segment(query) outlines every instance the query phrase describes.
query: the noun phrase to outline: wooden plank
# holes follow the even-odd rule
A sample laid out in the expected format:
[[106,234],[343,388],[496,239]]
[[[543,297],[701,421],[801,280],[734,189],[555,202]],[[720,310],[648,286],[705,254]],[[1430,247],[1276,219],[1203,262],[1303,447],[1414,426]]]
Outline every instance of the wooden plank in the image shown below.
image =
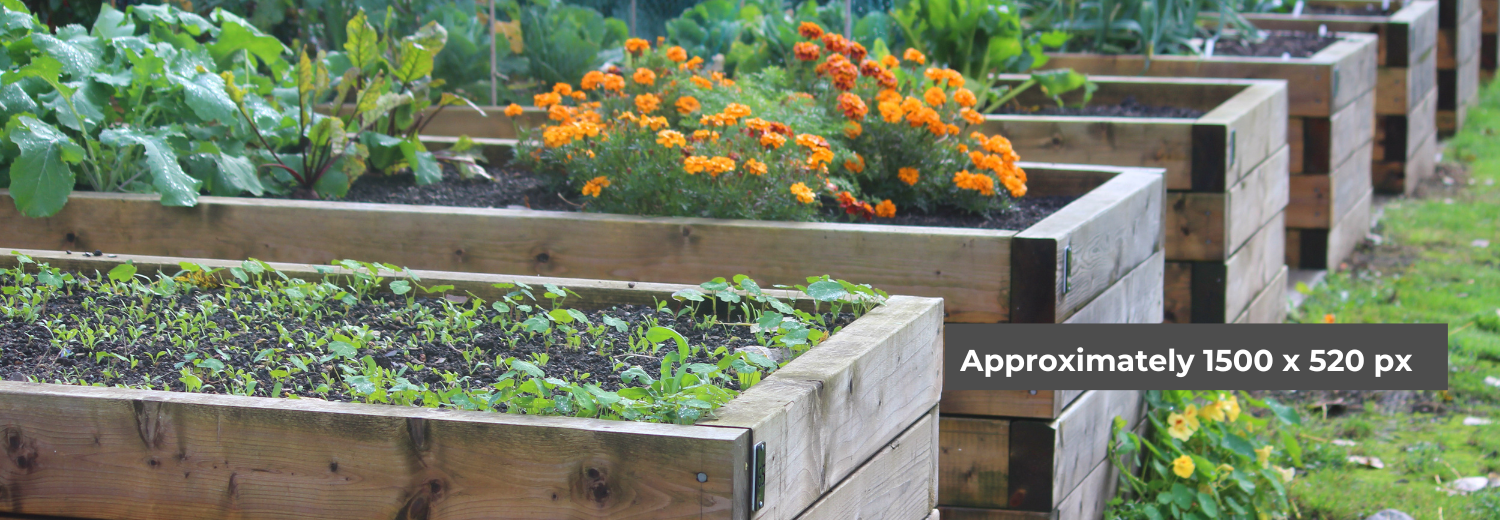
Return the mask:
[[942,303],[932,299],[895,299],[870,313],[858,331],[849,326],[715,412],[717,417],[701,425],[752,429],[754,444],[766,443],[767,454],[767,484],[764,508],[755,513],[754,519],[792,519],[830,491],[939,402],[942,374]]
[[1066,323],[1162,323],[1164,266],[1165,253],[1160,251],[1139,266],[1064,322]]
[[1285,254],[1285,223],[1284,214],[1278,214],[1259,231],[1232,257],[1225,264],[1223,315],[1217,316],[1217,322],[1228,322],[1239,315],[1272,279],[1284,264]]
[[[1371,172],[1373,187],[1378,193],[1411,195],[1416,187],[1435,173],[1437,136],[1432,134],[1419,144],[1417,150],[1408,154],[1406,161],[1374,161]],[[1428,121],[1433,120],[1429,116]]]
[[853,520],[867,518],[880,518],[922,520],[931,517],[937,504],[939,445],[937,410],[933,409],[893,441],[885,445],[867,462],[797,518],[801,520]]
[[1373,193],[1369,193],[1364,196],[1344,217],[1329,230],[1326,236],[1327,246],[1327,257],[1325,265],[1330,267],[1337,266],[1342,269],[1342,264],[1370,231],[1370,216]]
[[1284,323],[1287,310],[1286,285],[1289,268],[1283,265],[1280,271],[1250,303],[1247,307],[1233,322],[1238,323]]
[[[1200,127],[1222,125],[1227,129],[1229,152],[1227,156],[1229,163],[1222,178],[1195,179],[1193,191],[1222,191],[1248,175],[1282,148],[1287,141],[1287,86],[1281,81],[1258,81],[1198,120]],[[1214,171],[1208,170],[1207,175],[1214,175]]]
[[1007,506],[1009,491],[1009,467],[1010,421],[987,418],[945,417],[941,419],[940,433],[941,455],[939,462],[939,504],[947,506],[985,508],[1003,508]]
[[1023,511],[965,508],[947,507],[940,507],[941,520],[1059,520],[1053,513],[1046,512]]
[[1054,511],[1056,518],[1071,520],[1102,520],[1108,502],[1115,497],[1119,484],[1119,472],[1107,459],[1097,464],[1083,481],[1063,499]]
[[[1293,116],[1326,117],[1374,87],[1377,36],[1365,34],[1339,34],[1342,40],[1306,59],[1293,59],[1217,56],[1207,59],[1191,56],[1153,56],[1149,70],[1143,56],[1111,56],[1065,53],[1050,54],[1049,65],[1056,68],[1070,68],[1090,75],[1284,79],[1289,83],[1288,113]],[[1338,86],[1337,91],[1333,88],[1336,80]]]
[[1341,219],[1362,198],[1373,190],[1371,175],[1372,159],[1371,161],[1372,146],[1369,142],[1362,147],[1330,176],[1332,195],[1330,214],[1334,220]]
[[749,476],[744,467],[749,448],[749,430],[444,410],[426,408],[7,382],[0,382],[0,421],[12,447],[0,468],[9,481],[6,511],[126,520],[174,518],[493,518],[494,511],[517,510],[544,517],[602,514],[619,517],[680,518],[744,518],[749,503],[736,499]]
[[[1014,290],[1011,309],[1016,321],[1060,322],[1065,320],[1163,247],[1164,185],[1160,170],[1141,169],[1122,173],[1049,217],[1016,235],[1012,241],[1015,252],[1011,265],[1053,265],[1053,277],[1049,279],[1044,272],[1021,276],[1012,275]],[[1047,305],[1048,294],[1053,305]]]
[[1188,262],[1166,262],[1164,274],[1164,323],[1190,323],[1192,319],[1192,264]]
[[1436,88],[1436,53],[1429,52],[1423,54],[1418,61],[1409,67],[1384,67],[1377,70],[1377,79],[1375,113],[1382,115],[1407,115],[1411,110],[1414,103]]
[[1409,116],[1378,116],[1375,128],[1374,147],[1371,157],[1377,164],[1383,162],[1400,162],[1411,156],[1421,144],[1436,134],[1435,120],[1437,92],[1434,90],[1416,105]]
[[1331,133],[1327,142],[1331,143],[1328,157],[1329,163],[1315,165],[1322,170],[1305,170],[1306,173],[1332,173],[1352,155],[1374,139],[1374,97],[1372,91],[1354,103],[1335,114],[1329,120],[1329,129]]
[[1167,198],[1167,245],[1168,259],[1174,261],[1196,261],[1223,260],[1236,250],[1271,216],[1282,211],[1287,204],[1289,151],[1284,145],[1281,150],[1234,185],[1225,193],[1169,192]]
[[1055,418],[1066,405],[1067,396],[1051,390],[1032,390],[1028,391],[1008,390],[970,390],[952,391],[944,390],[941,399],[941,407],[943,415],[1036,418]]
[[1303,151],[1305,139],[1305,118],[1295,117],[1288,118],[1287,133],[1287,143],[1289,151],[1289,173],[1294,174],[1299,174],[1303,173],[1305,162]]
[[[1066,498],[1069,493],[1087,479],[1091,470],[1106,458],[1113,419],[1120,416],[1126,420],[1127,428],[1135,428],[1142,418],[1145,410],[1143,395],[1141,391],[1090,391],[1060,417],[1050,425],[1055,434],[1053,457],[1054,471],[1051,490],[1052,508],[1056,508]],[[1012,457],[1028,455],[1014,452]]]
[[1330,210],[1332,194],[1330,175],[1292,175],[1289,180],[1289,202],[1286,212],[1287,226],[1297,228],[1328,228],[1332,222]]
[[1482,19],[1478,17],[1468,17],[1456,28],[1440,30],[1437,41],[1438,55],[1437,69],[1454,69],[1479,55],[1482,36]]
[[1135,118],[1107,118],[1060,116],[1046,116],[988,115],[979,131],[988,134],[999,134],[1007,137],[1019,155],[1029,161],[1154,167],[1165,169],[1168,184],[1191,187],[1193,119]]

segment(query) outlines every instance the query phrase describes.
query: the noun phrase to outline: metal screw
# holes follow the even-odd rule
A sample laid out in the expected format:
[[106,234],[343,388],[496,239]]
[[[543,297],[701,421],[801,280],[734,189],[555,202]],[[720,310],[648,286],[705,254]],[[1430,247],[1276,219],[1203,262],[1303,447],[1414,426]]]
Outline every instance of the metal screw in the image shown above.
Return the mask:
[[705,482],[707,481],[707,477],[706,473],[703,473],[699,472],[701,473],[697,473],[697,481],[701,483]]

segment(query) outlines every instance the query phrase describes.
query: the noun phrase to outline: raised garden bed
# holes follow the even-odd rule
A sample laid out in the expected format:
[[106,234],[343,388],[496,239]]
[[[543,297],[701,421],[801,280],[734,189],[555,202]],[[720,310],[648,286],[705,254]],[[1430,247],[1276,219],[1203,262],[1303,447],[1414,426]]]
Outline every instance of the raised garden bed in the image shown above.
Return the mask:
[[1245,17],[1263,29],[1315,32],[1321,27],[1329,31],[1377,34],[1380,38],[1377,61],[1379,68],[1375,90],[1375,143],[1372,153],[1372,182],[1375,190],[1387,193],[1408,193],[1432,174],[1435,168],[1436,140],[1435,114],[1442,97],[1439,93],[1439,69],[1453,61],[1453,48],[1447,47],[1439,29],[1439,7],[1437,3],[1424,1],[1390,3],[1389,10],[1381,11],[1381,2],[1320,1],[1308,3],[1303,15],[1247,13]]
[[422,269],[694,284],[728,272],[746,274],[764,283],[795,284],[812,272],[876,286],[894,293],[944,298],[948,320],[968,322],[1161,322],[1163,183],[1160,169],[1081,166],[1022,163],[1029,174],[1030,197],[1074,196],[1073,202],[1023,231],[836,223],[808,223],[648,217],[516,209],[488,209],[314,201],[205,197],[193,208],[162,207],[154,196],[76,192],[61,212],[45,220],[21,217],[10,204],[0,206],[0,246],[78,251],[322,263],[338,258],[361,258]]
[[1370,169],[1374,130],[1375,85],[1377,81],[1378,35],[1339,32],[1336,41],[1306,58],[1214,55],[1211,59],[1192,56],[1154,56],[1148,69],[1143,56],[1113,56],[1063,53],[1054,55],[1048,66],[1070,68],[1087,74],[1178,77],[1283,79],[1288,81],[1288,137],[1291,177],[1289,202],[1285,216],[1286,263],[1293,268],[1333,268],[1343,261],[1367,232],[1372,194]]
[[[1097,113],[1127,112],[1123,106],[1144,114],[1165,112],[1192,117],[1116,117],[1096,115],[1022,115],[1014,112],[1038,111],[1061,112],[1040,91],[1028,91],[1017,99],[1019,108],[987,116],[981,132],[1008,136],[1019,155],[1041,160],[1165,168],[1167,196],[1164,320],[1168,322],[1237,322],[1280,323],[1285,312],[1272,306],[1266,314],[1249,304],[1259,298],[1283,300],[1285,287],[1271,283],[1285,268],[1281,225],[1269,225],[1281,217],[1287,205],[1289,151],[1286,138],[1287,90],[1285,81],[1263,80],[1120,77],[1092,76],[1098,87],[1088,107]],[[1017,75],[1009,81],[1024,81]]]
[[1480,63],[1480,77],[1482,81],[1488,81],[1493,78],[1497,65],[1497,54],[1500,54],[1500,0],[1480,0],[1481,24]]
[[[0,513],[118,519],[211,518],[489,518],[521,510],[543,518],[575,515],[664,518],[836,518],[855,507],[882,517],[915,520],[931,516],[936,492],[936,408],[941,384],[942,301],[895,295],[692,426],[402,406],[0,381],[0,429],[5,437],[0,473],[6,491]],[[418,271],[423,285],[453,285],[448,293],[495,300],[507,292],[496,283],[556,284],[578,293],[567,306],[585,310],[668,301],[685,286]],[[20,253],[73,273],[106,273],[129,260],[143,275],[178,273],[180,260],[212,268],[239,267],[240,262],[120,255],[114,258],[29,250]],[[274,264],[284,275],[313,281],[350,272],[310,265]],[[0,254],[0,266],[16,267],[18,256]]]
[[1461,130],[1468,110],[1479,102],[1479,93],[1482,45],[1484,29],[1484,17],[1481,11],[1481,0],[1440,0],[1438,48],[1438,85],[1439,91],[1437,121],[1437,128],[1441,136],[1451,136]]

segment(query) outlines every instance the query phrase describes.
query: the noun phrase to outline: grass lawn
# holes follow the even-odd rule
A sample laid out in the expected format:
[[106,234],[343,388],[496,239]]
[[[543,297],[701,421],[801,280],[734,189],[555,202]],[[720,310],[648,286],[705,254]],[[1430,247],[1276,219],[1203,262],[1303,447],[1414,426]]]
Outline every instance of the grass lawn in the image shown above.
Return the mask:
[[[1500,86],[1492,83],[1481,90],[1482,106],[1471,111],[1464,131],[1448,144],[1444,160],[1460,162],[1467,168],[1447,167],[1451,185],[1438,184],[1423,198],[1397,200],[1388,205],[1375,233],[1380,239],[1367,242],[1342,272],[1329,275],[1327,283],[1308,292],[1308,300],[1288,320],[1321,323],[1329,314],[1338,322],[1420,322],[1449,324],[1450,389],[1446,392],[1415,393],[1393,398],[1391,394],[1353,393],[1346,399],[1344,411],[1325,418],[1320,403],[1331,399],[1326,394],[1302,401],[1305,418],[1302,442],[1309,453],[1307,473],[1298,478],[1292,490],[1304,518],[1358,520],[1386,507],[1401,510],[1420,520],[1500,520],[1500,488],[1468,495],[1451,496],[1438,487],[1455,479],[1500,472],[1500,387],[1485,383],[1486,377],[1500,378],[1500,185]],[[1350,455],[1375,456],[1385,464],[1382,470],[1346,463]],[[1495,423],[1487,426],[1464,425],[1466,417],[1488,418]],[[1352,440],[1356,446],[1333,445],[1332,439]]]

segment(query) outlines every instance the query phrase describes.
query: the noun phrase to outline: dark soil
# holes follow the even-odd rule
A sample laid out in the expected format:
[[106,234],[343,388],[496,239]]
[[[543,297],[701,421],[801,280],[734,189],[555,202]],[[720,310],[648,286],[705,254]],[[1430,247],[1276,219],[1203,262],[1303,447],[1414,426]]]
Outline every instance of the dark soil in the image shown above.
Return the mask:
[[[410,314],[393,312],[407,306],[404,297],[370,298],[349,307],[330,307],[313,317],[277,314],[259,297],[245,301],[246,290],[239,290],[230,304],[223,306],[225,289],[196,289],[175,298],[155,298],[145,305],[150,316],[169,316],[196,311],[204,301],[222,305],[207,319],[217,327],[190,339],[202,343],[196,348],[172,343],[165,333],[148,333],[133,342],[121,332],[105,338],[90,349],[76,339],[63,342],[61,349],[53,345],[54,331],[99,327],[95,310],[102,310],[105,324],[116,318],[131,323],[130,309],[142,305],[141,298],[80,290],[47,302],[39,320],[29,322],[19,319],[0,320],[0,379],[25,382],[29,376],[43,382],[117,385],[186,391],[186,385],[179,380],[184,356],[191,352],[222,361],[229,371],[242,368],[258,382],[255,395],[267,396],[277,381],[269,371],[292,366],[286,355],[295,354],[320,358],[328,354],[324,347],[283,343],[277,324],[299,339],[305,330],[316,338],[345,326],[367,327],[379,337],[357,352],[356,360],[370,355],[380,367],[393,370],[427,367],[404,374],[414,383],[443,387],[442,370],[469,377],[464,386],[473,389],[486,388],[505,372],[493,367],[497,355],[527,360],[535,353],[546,353],[551,359],[542,369],[550,376],[578,383],[594,383],[611,392],[621,387],[620,372],[636,365],[655,378],[660,376],[661,358],[646,351],[628,352],[629,337],[609,327],[603,334],[613,346],[597,350],[587,342],[580,349],[542,343],[546,334],[512,334],[488,320],[499,313],[483,306],[477,340],[462,336],[450,342],[425,340],[418,336]],[[730,352],[757,344],[746,328],[722,325],[699,329],[691,312],[678,317],[641,306],[623,306],[604,311],[585,312],[591,323],[599,324],[606,315],[627,321],[633,331],[650,317],[660,324],[680,332],[693,346],[727,347]],[[311,393],[329,375],[335,382],[345,375],[336,366],[360,363],[336,360],[307,364],[307,371],[294,373],[280,381],[292,394],[342,401],[354,399],[341,384],[333,384],[327,396]],[[438,318],[452,314],[441,299],[417,299],[418,304]],[[229,377],[218,380],[206,378],[203,393],[226,393]],[[263,350],[284,345],[287,349],[275,363],[254,359]],[[850,324],[854,315],[845,313],[837,317],[825,314],[832,327]],[[481,366],[465,359],[464,351],[481,351],[472,359],[490,364]],[[104,353],[111,353],[140,362],[136,367]],[[699,356],[688,362],[715,363],[718,359]],[[248,324],[236,319],[230,311],[251,317]],[[154,362],[151,356],[167,352]],[[737,383],[722,385],[733,389]]]
[[[579,207],[561,194],[548,190],[545,182],[530,172],[511,168],[491,169],[494,180],[463,180],[451,172],[446,174],[442,183],[418,187],[410,174],[389,176],[373,175],[362,176],[346,195],[344,201],[415,205],[431,205],[459,207],[528,209],[558,211],[578,211]],[[983,215],[976,215],[955,211],[940,211],[926,214],[904,212],[891,219],[877,218],[870,222],[875,224],[1022,230],[1038,222],[1075,200],[1077,196],[1027,196],[1016,200],[1012,208]],[[848,222],[846,215],[831,204],[825,210],[825,221]]]
[[1261,57],[1280,57],[1287,55],[1293,58],[1307,58],[1338,41],[1338,37],[1331,31],[1321,38],[1314,32],[1290,31],[1267,31],[1268,35],[1264,41],[1257,43],[1244,42],[1237,40],[1223,40],[1216,42],[1214,56]]
[[1113,105],[1090,104],[1082,107],[1062,107],[1051,105],[1036,107],[1022,107],[1011,105],[1003,107],[995,113],[1011,115],[1042,115],[1145,118],[1175,118],[1196,119],[1207,113],[1197,109],[1178,107],[1144,105],[1140,103],[1132,95]]
[[1326,391],[1272,391],[1262,390],[1247,392],[1257,398],[1272,398],[1284,404],[1293,405],[1306,412],[1329,417],[1335,417],[1363,412],[1387,414],[1408,413],[1440,413],[1445,411],[1442,401],[1433,392],[1419,391],[1342,390]]

